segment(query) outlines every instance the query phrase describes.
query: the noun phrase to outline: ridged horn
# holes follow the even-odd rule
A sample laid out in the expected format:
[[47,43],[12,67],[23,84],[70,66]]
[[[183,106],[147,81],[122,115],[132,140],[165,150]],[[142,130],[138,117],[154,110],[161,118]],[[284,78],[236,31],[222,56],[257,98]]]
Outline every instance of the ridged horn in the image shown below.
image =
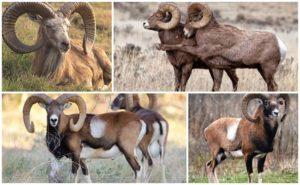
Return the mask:
[[83,40],[83,49],[85,54],[89,53],[92,50],[94,43],[96,35],[96,27],[95,16],[92,8],[90,4],[85,2],[67,2],[60,7],[58,11],[62,13],[64,16],[68,18],[70,16],[74,13],[79,13],[82,18],[84,23],[85,33]]
[[252,99],[261,99],[263,101],[267,99],[266,96],[265,96],[261,94],[248,94],[245,96],[244,97],[242,101],[242,112],[246,119],[250,121],[251,122],[255,122],[256,124],[259,120],[259,117],[255,118],[253,118],[253,117],[249,115],[248,111],[248,107],[249,103]]
[[278,97],[279,99],[280,97],[283,98],[285,101],[285,112],[282,117],[281,119],[281,123],[282,122],[285,120],[286,116],[289,111],[290,102],[290,98],[288,94],[279,94]]
[[16,34],[15,25],[17,20],[22,14],[26,13],[37,14],[46,19],[55,17],[55,13],[54,12],[50,6],[44,3],[36,2],[17,2],[19,3],[14,3],[7,7],[3,14],[2,21],[3,21],[2,26],[2,34],[4,42],[8,45],[8,47],[12,49],[14,52],[22,54],[29,53],[41,48],[44,43],[44,39],[42,38],[37,41],[34,45],[30,46],[27,45],[23,43],[18,39]]
[[157,105],[157,98],[156,94],[147,94],[149,101],[148,108],[150,109],[154,109]]
[[30,133],[34,133],[34,123],[30,121],[30,113],[32,105],[36,104],[34,103],[39,103],[48,104],[53,100],[50,97],[44,94],[37,94],[29,97],[25,102],[23,108],[23,121],[28,132]]
[[198,21],[194,21],[190,22],[190,24],[193,28],[198,29],[203,27],[207,25],[210,21],[213,15],[212,11],[211,10],[207,5],[199,3],[192,3],[188,8],[188,15],[189,17],[194,15],[195,14],[199,14],[197,13],[202,12],[202,19]]
[[79,96],[75,94],[64,94],[60,96],[55,100],[59,103],[62,104],[69,102],[72,102],[76,104],[78,106],[79,112],[79,116],[78,120],[76,124],[74,124],[73,119],[70,120],[70,124],[69,125],[71,130],[75,132],[78,132],[83,126],[85,122],[87,109],[86,106],[84,99]]
[[181,15],[179,8],[173,3],[164,3],[160,4],[158,11],[164,12],[162,13],[168,12],[170,13],[172,17],[170,21],[166,23],[167,22],[157,21],[157,26],[162,29],[167,30],[169,30],[175,27],[180,23]]

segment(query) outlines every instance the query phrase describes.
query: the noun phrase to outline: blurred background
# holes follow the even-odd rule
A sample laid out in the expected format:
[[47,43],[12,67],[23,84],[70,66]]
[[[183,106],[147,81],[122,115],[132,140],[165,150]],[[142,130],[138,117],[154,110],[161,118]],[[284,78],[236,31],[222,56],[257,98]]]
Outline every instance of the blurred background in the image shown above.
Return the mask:
[[[205,163],[212,158],[207,144],[204,138],[204,129],[214,121],[222,117],[243,117],[241,110],[241,101],[244,95],[245,94],[208,94],[204,95],[194,94],[190,94],[189,97],[189,182],[207,182],[208,180],[205,173]],[[268,182],[277,183],[291,182],[296,183],[298,182],[298,105],[298,99],[296,94],[290,94],[291,103],[290,106],[290,110],[284,123],[280,124],[279,128],[276,135],[274,147],[274,151],[268,154],[265,164],[265,168],[263,182],[266,183]],[[217,172],[220,182],[247,182],[247,174],[245,164],[243,159],[228,159],[217,166]],[[257,182],[257,175],[256,160],[255,158],[253,163],[254,175],[254,182]],[[250,101],[250,109],[252,110],[258,105],[258,101]]]
[[[174,73],[172,65],[168,61],[165,52],[156,50],[153,45],[160,42],[158,32],[144,29],[142,22],[157,11],[159,3],[136,3],[123,3],[119,2],[114,4],[114,69],[114,86],[115,90],[124,91],[130,90],[141,91],[174,91]],[[284,42],[288,49],[285,62],[279,65],[278,70],[275,75],[275,79],[281,91],[297,91],[298,41],[298,6],[296,2],[284,3],[273,2],[237,3],[217,3],[213,2],[206,4],[214,11],[214,15],[219,22],[223,24],[228,24],[241,29],[267,31],[274,33]],[[237,69],[237,75],[239,79],[238,91],[266,91],[267,87],[262,77],[256,69]],[[212,85],[212,80],[208,70],[197,69],[193,71],[187,85],[186,91],[211,91]],[[221,91],[232,91],[232,86],[229,77],[224,73]],[[178,6],[182,13],[181,23],[185,23],[186,12],[187,8],[190,3],[177,3]]]
[[[36,77],[31,71],[31,63],[34,57],[34,53],[24,54],[17,54],[14,52],[3,42],[2,47],[2,70],[3,80],[2,85],[4,91],[50,91],[89,90],[83,87],[78,87],[78,85],[59,86],[59,87],[52,83],[45,77]],[[112,3],[106,2],[99,3],[90,3],[94,11],[96,19],[96,35],[95,46],[103,49],[111,60],[112,40],[111,42],[112,28],[112,20],[111,9]],[[16,33],[19,39],[26,44],[33,45],[36,41],[39,25],[28,18],[27,14],[23,14],[17,21],[16,26]],[[71,18],[71,26],[69,30],[69,35],[71,39],[77,42],[82,43],[84,32],[83,20],[79,14],[74,14]],[[56,10],[64,3],[59,3],[48,3]],[[4,2],[2,5],[2,12],[12,3]]]
[[[48,161],[52,155],[48,150],[45,143],[46,123],[46,111],[36,104],[32,107],[31,114],[31,119],[35,125],[35,133],[31,134],[26,131],[23,121],[22,115],[22,111],[24,103],[31,94],[3,94],[2,133],[2,182],[9,183],[13,183],[20,182],[24,183],[37,182],[48,182],[47,173]],[[186,181],[186,100],[185,95],[179,94],[158,94],[158,111],[169,122],[169,134],[167,144],[165,161],[167,182],[173,182],[182,183]],[[109,183],[111,182],[128,183],[133,181],[133,172],[123,155],[114,160],[100,159],[88,160],[87,164],[90,170],[92,182],[104,182]],[[86,101],[88,113],[103,113],[110,112],[110,105],[117,94],[79,94]],[[161,172],[157,166],[153,171],[150,182],[160,182]],[[65,170],[63,176],[67,179],[71,169],[71,164],[70,159],[63,158]],[[148,100],[146,94],[140,94],[142,106],[148,107]],[[65,111],[66,114],[77,113],[79,108],[73,104],[71,108]],[[50,97],[55,98],[60,94],[49,94]],[[159,160],[154,162],[159,165]]]

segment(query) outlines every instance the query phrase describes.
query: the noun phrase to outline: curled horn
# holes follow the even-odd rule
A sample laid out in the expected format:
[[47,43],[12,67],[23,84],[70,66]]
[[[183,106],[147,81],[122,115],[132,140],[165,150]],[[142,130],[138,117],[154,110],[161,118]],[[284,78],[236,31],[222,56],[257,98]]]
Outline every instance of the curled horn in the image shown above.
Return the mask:
[[8,7],[7,8],[3,14],[2,21],[3,21],[2,26],[2,34],[4,42],[15,52],[20,54],[29,53],[41,48],[44,43],[44,39],[42,38],[38,39],[38,40],[34,45],[30,46],[27,45],[23,43],[17,38],[16,34],[15,25],[17,20],[22,14],[27,13],[36,14],[40,15],[43,19],[46,19],[55,17],[55,13],[54,12],[50,6],[44,3],[36,2],[17,2],[19,3],[14,3],[12,4]]
[[154,94],[147,94],[149,101],[149,102],[148,108],[150,109],[154,109],[157,105],[157,96]]
[[180,23],[181,15],[179,8],[173,3],[162,3],[159,7],[158,11],[165,13],[168,12],[170,13],[172,18],[171,19],[170,21],[166,23],[161,21],[157,21],[157,26],[162,29],[167,30],[171,29],[175,27]]
[[199,13],[202,13],[202,18],[200,20],[196,21],[194,21],[190,22],[191,26],[196,29],[197,29],[201,28],[207,25],[210,21],[213,15],[212,11],[210,9],[207,5],[199,3],[192,3],[188,8],[188,15],[189,17],[193,17],[196,13],[197,16]]
[[126,94],[125,97],[125,106],[126,110],[129,110],[127,111],[131,110],[132,107],[133,109],[134,103],[134,97],[133,96],[135,95],[130,94]]
[[248,110],[248,106],[250,101],[253,99],[258,98],[256,99],[261,99],[263,101],[267,99],[266,96],[265,96],[261,94],[248,94],[245,96],[244,97],[242,101],[242,112],[246,119],[252,122],[258,123],[257,122],[259,121],[259,117],[253,118],[253,117],[249,115]]
[[83,2],[67,2],[60,7],[58,11],[62,13],[66,18],[70,17],[73,13],[77,13],[81,15],[82,18],[84,23],[85,33],[83,40],[83,45],[84,53],[87,54],[92,50],[94,44],[96,33],[96,27],[95,16],[92,8],[89,3]]
[[50,97],[44,94],[36,94],[31,96],[26,100],[24,105],[23,108],[23,120],[26,128],[29,133],[34,133],[34,123],[30,121],[30,114],[31,108],[33,104],[38,103],[48,104],[53,100]]
[[290,98],[288,94],[280,94],[279,93],[278,98],[283,98],[285,101],[285,111],[281,119],[281,121],[282,123],[285,119],[288,112],[289,112]]
[[69,125],[71,130],[75,132],[78,132],[83,126],[85,122],[86,116],[86,106],[85,102],[80,96],[73,94],[64,94],[60,96],[55,100],[59,103],[62,104],[68,103],[66,102],[71,102],[75,103],[78,107],[79,111],[79,118],[76,124],[75,125],[72,118],[70,121],[70,125]]

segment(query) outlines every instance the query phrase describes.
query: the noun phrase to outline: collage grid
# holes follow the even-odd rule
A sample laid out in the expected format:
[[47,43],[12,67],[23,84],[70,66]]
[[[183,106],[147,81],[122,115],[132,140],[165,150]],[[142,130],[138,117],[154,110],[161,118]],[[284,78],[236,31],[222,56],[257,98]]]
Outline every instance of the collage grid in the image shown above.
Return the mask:
[[[278,2],[261,1],[249,2],[232,1],[228,2],[201,1],[155,2],[99,1],[76,1],[72,4],[67,1],[53,1],[46,3],[31,1],[22,8],[33,6],[36,12],[20,12],[12,27],[10,22],[18,11],[13,5],[20,1],[1,2],[2,25],[1,58],[0,74],[2,80],[0,101],[2,105],[0,109],[1,128],[1,183],[68,183],[72,182],[115,183],[219,183],[242,183],[250,181],[262,183],[298,183],[298,139],[299,105],[298,94],[299,90],[298,55],[298,1]],[[272,52],[272,38],[275,43],[276,52],[264,54],[282,60],[274,66],[270,64],[266,69],[275,68],[272,78],[275,82],[268,82],[262,71],[255,64],[249,69],[239,69],[239,67],[211,69],[202,59],[184,51],[179,47],[191,48],[200,43],[195,39],[197,32],[192,27],[193,40],[186,35],[189,7],[194,4],[205,4],[205,8],[213,10],[211,15],[214,21],[231,25],[240,29],[265,31],[274,35],[261,42],[259,34],[250,39],[252,43],[257,42],[264,52]],[[251,145],[249,155],[253,155],[253,173],[249,173],[249,166],[247,162],[245,145]],[[175,27],[164,29],[175,17],[179,16],[175,28],[182,29],[174,34],[170,31]],[[264,116],[263,127],[246,126],[255,123],[253,116]],[[216,57],[213,65],[226,65],[231,61]],[[196,20],[205,17],[204,12],[193,12]],[[150,21],[152,17],[161,19],[159,28]],[[266,133],[265,137],[275,134],[271,140],[264,140],[259,136]],[[223,40],[226,45],[233,40],[219,37],[217,41]],[[15,8],[10,16],[5,17],[8,8]],[[285,44],[287,51],[285,59],[281,59]],[[257,129],[266,129],[265,125],[271,125],[271,132]],[[258,49],[247,45],[244,50]],[[79,127],[81,118],[83,126],[76,131],[75,127]],[[250,95],[249,101],[245,104],[246,94]],[[230,26],[231,32],[239,32]],[[277,90],[276,94],[267,90]],[[186,62],[177,65],[177,61]],[[95,20],[90,18],[93,13]],[[259,162],[263,166],[261,171]]]

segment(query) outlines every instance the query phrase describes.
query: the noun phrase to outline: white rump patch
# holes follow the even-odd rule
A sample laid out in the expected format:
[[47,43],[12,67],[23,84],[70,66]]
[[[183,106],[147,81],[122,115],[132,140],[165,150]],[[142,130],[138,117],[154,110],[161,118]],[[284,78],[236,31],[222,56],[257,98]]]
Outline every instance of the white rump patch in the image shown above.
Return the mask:
[[142,120],[140,120],[141,125],[142,125],[140,133],[138,137],[137,143],[138,141],[137,146],[143,138],[146,133],[147,129],[147,127],[146,123]]
[[285,56],[286,56],[287,48],[286,46],[279,37],[276,36],[278,43],[280,54],[280,62],[284,62]]
[[236,122],[231,124],[227,127],[227,139],[231,141],[234,141],[236,137],[236,134],[240,120],[242,119],[240,118],[235,120],[237,121]]
[[95,138],[100,138],[105,135],[105,130],[107,122],[103,120],[96,117],[95,117],[91,119],[90,127],[91,135]]
[[114,159],[121,155],[122,154],[119,149],[116,145],[114,145],[108,150],[104,150],[103,148],[95,149],[88,146],[84,146],[81,151],[80,156],[80,158],[85,159],[99,158],[108,159]]

